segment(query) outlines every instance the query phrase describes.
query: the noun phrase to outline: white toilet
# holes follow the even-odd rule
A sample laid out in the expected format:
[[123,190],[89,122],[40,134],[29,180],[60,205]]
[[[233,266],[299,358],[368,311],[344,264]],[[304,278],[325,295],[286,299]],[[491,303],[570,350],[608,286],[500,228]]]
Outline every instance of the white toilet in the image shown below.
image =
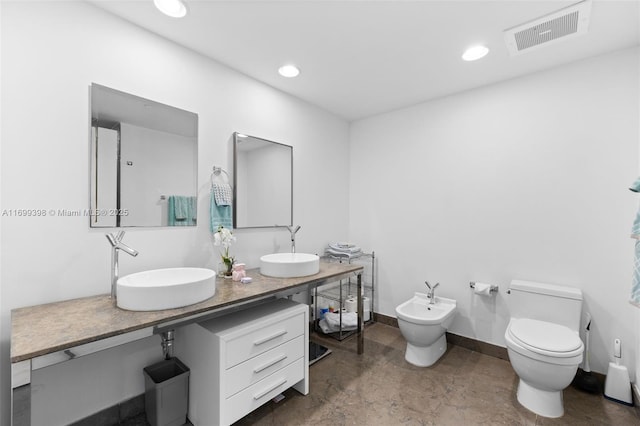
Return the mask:
[[420,367],[427,367],[432,365],[445,353],[447,346],[445,332],[452,322],[456,312],[456,301],[452,299],[434,297],[434,303],[430,305],[430,299],[426,294],[416,292],[413,298],[396,307],[396,311],[399,327],[407,343],[405,358],[407,362]]
[[517,399],[526,408],[539,415],[552,418],[560,417],[564,414],[563,401],[563,391],[572,381],[583,358],[584,346],[579,336],[582,301],[582,292],[577,288],[541,283],[513,280],[508,291],[508,302],[511,318],[505,334],[506,344],[510,361],[515,371],[520,378],[517,391]]

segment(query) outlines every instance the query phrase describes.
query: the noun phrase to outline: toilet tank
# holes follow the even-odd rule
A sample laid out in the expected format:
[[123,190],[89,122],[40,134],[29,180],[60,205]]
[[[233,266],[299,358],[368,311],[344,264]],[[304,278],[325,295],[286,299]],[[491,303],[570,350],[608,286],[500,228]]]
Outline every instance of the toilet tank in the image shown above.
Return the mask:
[[568,327],[578,332],[580,325],[582,302],[582,291],[577,288],[552,284],[517,280],[513,280],[510,285],[507,298],[511,318],[528,318],[560,324]]

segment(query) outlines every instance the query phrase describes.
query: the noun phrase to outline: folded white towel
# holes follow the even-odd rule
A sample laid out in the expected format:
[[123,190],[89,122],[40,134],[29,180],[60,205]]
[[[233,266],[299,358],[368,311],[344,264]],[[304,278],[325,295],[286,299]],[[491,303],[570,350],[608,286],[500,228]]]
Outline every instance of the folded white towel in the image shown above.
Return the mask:
[[215,198],[215,202],[217,206],[224,206],[232,204],[232,189],[230,185],[226,183],[213,183],[213,193]]
[[322,332],[326,334],[334,332],[339,331],[338,329],[334,329],[328,325],[325,319],[323,319],[318,322],[319,327],[321,328]]
[[328,245],[330,249],[340,252],[349,253],[356,253],[361,251],[361,248],[353,244],[345,243],[329,243]]
[[333,249],[329,248],[325,248],[325,253],[336,257],[341,257],[350,259],[355,258],[362,256],[363,253],[361,252],[350,253],[337,251]]
[[344,248],[351,248],[356,247],[355,244],[354,244],[347,242],[338,242],[334,244],[337,244],[339,247]]
[[[340,328],[338,324],[332,325],[334,324],[329,324],[326,319],[323,319],[318,322],[318,324],[321,329],[323,333],[327,334],[336,332],[340,331]],[[347,326],[343,325],[342,330],[345,331],[349,331],[357,329],[357,326]]]
[[[357,328],[357,313],[353,312],[342,312],[342,329],[345,330],[353,329]],[[330,327],[335,328],[339,330],[340,324],[340,313],[325,313],[324,318]]]

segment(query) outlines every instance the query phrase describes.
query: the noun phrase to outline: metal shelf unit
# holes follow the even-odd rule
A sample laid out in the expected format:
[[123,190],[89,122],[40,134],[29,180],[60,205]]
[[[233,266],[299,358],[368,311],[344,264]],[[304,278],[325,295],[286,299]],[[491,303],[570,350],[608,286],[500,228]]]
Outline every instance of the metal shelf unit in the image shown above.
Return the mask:
[[[319,299],[327,300],[335,303],[334,307],[340,315],[339,330],[326,334],[335,338],[340,341],[356,333],[356,330],[343,330],[342,321],[342,314],[346,299],[350,296],[357,296],[357,283],[355,277],[349,277],[323,285],[315,287],[313,301],[314,328],[316,332],[323,333],[318,324],[321,318],[319,312],[321,307],[318,303]],[[339,256],[328,254],[323,255],[323,259],[330,262],[354,264],[363,264],[364,268],[362,276],[363,297],[366,297],[370,299],[369,319],[365,321],[365,324],[373,321],[373,314],[375,303],[375,251],[369,253],[364,253],[360,256],[356,257]],[[363,317],[367,310],[363,305]]]

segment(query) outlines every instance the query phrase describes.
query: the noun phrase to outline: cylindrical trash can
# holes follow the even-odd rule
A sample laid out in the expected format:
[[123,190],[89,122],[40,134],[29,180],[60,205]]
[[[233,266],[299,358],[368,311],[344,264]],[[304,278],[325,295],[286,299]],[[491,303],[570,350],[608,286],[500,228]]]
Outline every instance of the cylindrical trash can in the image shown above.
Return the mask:
[[178,358],[171,358],[143,368],[145,380],[145,406],[147,421],[153,426],[180,426],[186,424],[188,405],[189,383],[190,370]]

